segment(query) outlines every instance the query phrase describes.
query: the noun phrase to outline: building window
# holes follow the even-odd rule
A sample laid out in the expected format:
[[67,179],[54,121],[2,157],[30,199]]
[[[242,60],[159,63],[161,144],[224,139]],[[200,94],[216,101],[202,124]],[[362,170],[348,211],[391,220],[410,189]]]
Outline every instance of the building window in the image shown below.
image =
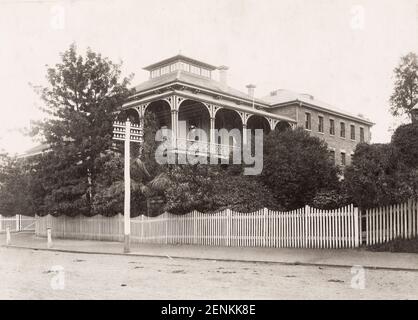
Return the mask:
[[195,66],[191,65],[190,72],[195,74],[200,75],[200,68]]
[[189,64],[183,62],[179,62],[179,66],[178,68],[179,70],[183,70],[189,72],[190,70],[190,68]]
[[166,67],[162,67],[161,70],[161,75],[162,75],[166,74],[170,72],[170,67],[168,66],[164,66]]
[[151,78],[154,78],[160,76],[160,69],[154,69],[156,70],[152,70],[151,73]]
[[330,158],[333,162],[335,165],[335,150],[331,150],[329,151],[330,153]]
[[355,140],[356,139],[355,134],[355,127],[354,125],[350,125],[350,136],[351,140]]
[[345,152],[341,152],[341,165],[344,166],[346,165],[346,154]]
[[172,72],[176,70],[178,70],[178,64],[177,63],[173,63],[172,65],[171,63],[170,70]]
[[324,120],[323,116],[318,116],[318,131],[322,133],[324,132]]
[[340,137],[345,138],[345,124],[346,123],[342,122],[340,124]]
[[335,135],[335,121],[332,119],[330,119],[330,135]]
[[210,72],[209,70],[202,68],[201,71],[201,75],[209,78],[211,77]]
[[311,130],[311,114],[309,113],[305,113],[305,129],[310,130]]
[[365,140],[364,139],[364,128],[360,127],[360,141],[362,144]]

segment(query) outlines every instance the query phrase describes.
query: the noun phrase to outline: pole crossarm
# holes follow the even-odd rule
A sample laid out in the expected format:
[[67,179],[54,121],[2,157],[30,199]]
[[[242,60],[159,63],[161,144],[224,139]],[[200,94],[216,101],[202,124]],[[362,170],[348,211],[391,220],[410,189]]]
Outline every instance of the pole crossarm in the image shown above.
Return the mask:
[[143,143],[143,127],[142,125],[127,123],[129,122],[114,122],[113,127],[114,127],[113,132],[113,139],[116,140],[125,141],[126,137],[126,133],[129,124],[129,142]]

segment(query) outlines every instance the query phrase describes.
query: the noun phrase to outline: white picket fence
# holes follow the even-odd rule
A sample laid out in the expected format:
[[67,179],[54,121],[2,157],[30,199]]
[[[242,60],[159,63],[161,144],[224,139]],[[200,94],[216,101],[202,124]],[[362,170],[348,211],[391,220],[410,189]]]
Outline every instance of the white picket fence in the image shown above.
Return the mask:
[[35,230],[35,222],[36,218],[22,215],[18,215],[7,217],[0,215],[0,233],[5,232],[7,227],[9,227],[10,231],[15,231],[16,232],[26,230],[31,231]]
[[396,239],[408,239],[418,236],[418,201],[412,199],[404,203],[372,209],[366,211],[366,244],[371,245],[383,243]]
[[[182,216],[165,213],[157,217],[151,217],[141,216],[131,219],[131,242],[142,243],[173,244],[188,244],[218,246],[297,248],[349,248],[358,247],[361,242],[359,230],[359,218],[358,209],[351,206],[329,211],[320,210],[307,206],[301,209],[285,212],[280,212],[264,209],[251,213],[242,213],[226,210],[211,214],[205,214],[195,211]],[[37,236],[46,236],[47,228],[51,228],[53,237],[63,238],[123,241],[123,216],[105,217],[99,215],[92,217],[81,216],[73,217],[62,216],[56,217],[48,216],[37,218],[35,231]]]

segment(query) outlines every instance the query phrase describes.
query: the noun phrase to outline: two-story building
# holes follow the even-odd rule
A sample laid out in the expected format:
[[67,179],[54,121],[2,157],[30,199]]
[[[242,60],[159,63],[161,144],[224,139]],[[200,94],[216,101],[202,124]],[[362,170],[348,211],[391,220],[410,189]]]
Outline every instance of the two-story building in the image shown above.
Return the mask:
[[[201,149],[206,151],[215,150],[218,155],[230,150],[235,145],[224,145],[215,140],[214,129],[239,129],[242,133],[243,145],[248,138],[244,129],[263,129],[266,134],[272,130],[283,130],[300,126],[304,127],[311,135],[316,136],[326,141],[337,164],[348,165],[352,154],[358,142],[370,142],[371,137],[370,132],[373,123],[359,115],[353,115],[314,98],[308,94],[301,94],[281,89],[273,91],[268,96],[261,98],[255,98],[254,93],[255,85],[249,84],[245,93],[229,86],[227,82],[227,67],[223,66],[217,67],[204,62],[181,55],[176,55],[143,68],[149,72],[149,79],[135,87],[135,92],[124,105],[122,109],[133,111],[137,121],[141,122],[146,112],[154,112],[157,117],[159,126],[173,129],[173,143],[177,152],[184,152],[188,144],[197,141],[188,141],[186,133],[179,128],[179,122],[186,123],[186,127],[197,127],[207,132],[207,140],[200,138]],[[215,71],[219,74],[217,80],[212,76]]]

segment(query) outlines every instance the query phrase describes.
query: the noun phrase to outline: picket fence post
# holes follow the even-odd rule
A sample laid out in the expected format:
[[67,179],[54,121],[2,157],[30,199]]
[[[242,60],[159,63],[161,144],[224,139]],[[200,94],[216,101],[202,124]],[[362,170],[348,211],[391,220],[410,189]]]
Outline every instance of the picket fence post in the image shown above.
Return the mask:
[[305,217],[304,222],[305,220],[305,227],[304,232],[305,242],[305,246],[307,249],[309,245],[308,234],[309,236],[308,222],[308,218],[310,215],[310,207],[307,205],[306,204],[304,211]]
[[354,210],[354,236],[355,244],[354,242],[355,247],[359,247],[359,238],[362,233],[361,229],[360,231],[358,227],[362,225],[359,223],[359,211],[357,207],[355,207]]
[[227,221],[226,229],[227,231],[227,245],[228,247],[231,246],[231,211],[230,209],[226,209]]

